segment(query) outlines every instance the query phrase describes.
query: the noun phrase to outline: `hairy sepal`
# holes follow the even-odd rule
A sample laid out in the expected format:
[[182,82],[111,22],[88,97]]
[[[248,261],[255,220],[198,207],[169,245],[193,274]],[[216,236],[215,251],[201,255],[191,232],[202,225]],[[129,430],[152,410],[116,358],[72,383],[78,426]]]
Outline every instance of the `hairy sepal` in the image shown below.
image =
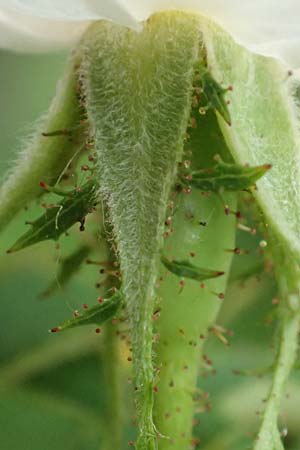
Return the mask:
[[[81,113],[77,96],[77,67],[80,61],[80,54],[76,52],[69,58],[64,79],[59,83],[56,95],[47,114],[40,122],[36,130],[17,159],[13,164],[0,189],[0,231],[11,221],[18,211],[26,207],[27,203],[42,194],[38,183],[42,180],[50,184],[55,184],[71,161],[78,156],[84,143],[85,137],[82,126],[80,125]],[[51,134],[58,130],[65,130],[61,133]],[[46,137],[47,132],[51,133]],[[69,134],[68,130],[72,130]]]
[[100,189],[102,197],[107,204],[122,271],[122,287],[131,323],[131,333],[137,392],[140,435],[137,444],[138,449],[156,449],[156,434],[152,419],[153,387],[152,346],[152,328],[151,319],[155,294],[154,289],[159,263],[159,251],[162,244],[163,225],[170,188],[175,179],[176,167],[182,156],[184,135],[186,130],[190,109],[192,80],[199,50],[200,38],[198,22],[193,16],[176,12],[156,15],[146,22],[142,31],[138,33],[110,23],[102,22],[94,24],[87,34],[84,44],[87,50],[85,63],[82,67],[82,76],[86,87],[88,116],[94,131],[98,157]]
[[243,164],[260,165],[266,162],[272,164],[272,170],[258,182],[258,189],[255,195],[266,217],[267,224],[272,225],[281,240],[299,257],[300,251],[300,211],[298,205],[298,201],[300,193],[300,140],[299,109],[295,95],[299,82],[292,74],[284,64],[277,60],[256,55],[234,42],[230,35],[214,23],[204,19],[202,23],[209,68],[214,77],[225,85],[230,84],[233,88],[230,97],[229,110],[232,122],[231,126],[225,123],[223,118],[219,117],[219,122],[233,156],[236,161]]
[[298,348],[298,337],[300,329],[300,313],[294,314],[285,310],[281,325],[280,341],[277,349],[278,353],[274,373],[272,384],[268,396],[261,426],[254,446],[254,450],[284,450],[281,433],[278,428],[278,418],[281,408],[281,401],[284,394],[287,381],[296,359]]

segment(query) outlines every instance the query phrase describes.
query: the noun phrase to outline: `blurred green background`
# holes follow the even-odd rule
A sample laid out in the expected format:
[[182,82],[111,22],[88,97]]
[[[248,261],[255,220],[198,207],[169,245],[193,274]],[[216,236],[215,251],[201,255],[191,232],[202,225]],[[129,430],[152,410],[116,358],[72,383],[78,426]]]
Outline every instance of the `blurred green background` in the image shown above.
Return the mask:
[[[74,329],[60,335],[49,335],[48,330],[70,316],[74,310],[84,303],[93,303],[96,297],[97,270],[86,267],[74,278],[66,290],[60,291],[50,299],[40,300],[37,295],[55,279],[58,258],[72,248],[72,236],[68,239],[63,238],[59,250],[51,241],[7,256],[5,252],[25,228],[24,221],[30,218],[30,210],[19,215],[1,236],[0,249],[1,314],[0,321],[0,450],[101,450],[119,450],[103,447],[102,441],[105,416],[109,408],[109,383],[105,374],[105,340],[90,328]],[[232,369],[258,368],[268,366],[274,357],[273,336],[277,324],[271,321],[277,316],[272,301],[277,292],[271,277],[263,273],[258,281],[254,276],[249,281],[232,283],[219,322],[233,331],[228,347],[213,335],[205,352],[213,360],[216,373],[202,367],[198,386],[210,395],[197,404],[199,423],[194,432],[201,439],[199,448],[207,450],[239,450],[251,448],[271,377],[246,377],[234,375]],[[66,54],[18,55],[1,51],[0,56],[0,93],[1,103],[0,144],[1,148],[0,169],[1,175],[13,165],[16,155],[34,128],[34,123],[48,107],[64,69]],[[288,389],[289,396],[283,406],[280,427],[289,431],[285,440],[287,450],[300,450],[300,420],[298,412],[300,402],[299,377],[295,372]],[[125,449],[129,440],[134,437],[134,429],[130,425],[133,412],[128,410],[128,401],[124,400],[126,404],[126,434],[123,440]],[[254,255],[241,255],[235,265],[235,274],[242,270],[249,258],[258,258]],[[124,399],[131,393],[127,383],[128,365],[123,357]],[[240,233],[240,247],[253,247],[253,237]]]

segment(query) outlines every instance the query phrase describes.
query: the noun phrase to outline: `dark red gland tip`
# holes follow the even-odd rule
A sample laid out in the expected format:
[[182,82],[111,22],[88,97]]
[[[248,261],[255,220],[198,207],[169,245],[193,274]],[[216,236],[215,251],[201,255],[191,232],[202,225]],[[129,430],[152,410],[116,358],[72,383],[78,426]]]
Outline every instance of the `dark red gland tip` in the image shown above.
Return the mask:
[[228,205],[225,205],[224,208],[225,215],[229,215],[230,213],[230,209]]
[[216,271],[216,276],[221,276],[225,274],[225,272],[223,271],[218,271],[217,273]]
[[191,445],[194,449],[195,448],[200,444],[200,440],[198,438],[194,438],[193,440],[192,438]]
[[170,226],[172,221],[172,218],[170,217],[168,217],[165,222],[166,227],[167,226]]
[[272,168],[272,164],[264,164],[262,167],[266,170],[270,170]]
[[88,305],[86,304],[84,304],[82,305],[83,309],[88,309]]
[[103,297],[99,297],[97,300],[99,304],[100,302],[100,304],[104,303],[104,298]]
[[40,181],[39,184],[40,187],[44,189],[48,189],[48,186],[46,182],[42,181]]
[[100,329],[102,328],[96,328],[95,331],[96,334],[100,334],[102,330]]
[[50,330],[51,333],[56,333],[61,331],[61,327],[59,326],[57,327],[55,327]]

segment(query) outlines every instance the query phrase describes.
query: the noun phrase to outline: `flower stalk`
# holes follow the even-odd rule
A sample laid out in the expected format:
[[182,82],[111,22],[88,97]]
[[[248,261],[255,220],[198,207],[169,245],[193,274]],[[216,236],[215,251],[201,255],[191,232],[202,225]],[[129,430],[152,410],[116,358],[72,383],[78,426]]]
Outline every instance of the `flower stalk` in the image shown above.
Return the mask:
[[[199,361],[208,328],[214,323],[224,299],[235,243],[238,190],[253,190],[253,184],[268,171],[258,184],[255,196],[263,210],[265,225],[273,229],[277,239],[270,241],[271,248],[284,247],[281,258],[289,262],[284,277],[278,270],[277,277],[280,290],[288,305],[283,314],[282,337],[272,390],[256,450],[268,450],[270,429],[276,450],[282,449],[276,426],[280,395],[296,356],[299,327],[299,306],[293,314],[290,302],[298,288],[299,273],[291,263],[292,255],[299,256],[299,209],[297,205],[300,189],[299,163],[300,153],[300,130],[296,121],[299,110],[294,95],[298,84],[278,63],[252,54],[234,42],[225,31],[205,17],[175,11],[152,15],[138,32],[106,21],[96,21],[87,29],[70,61],[65,79],[43,127],[43,135],[39,134],[0,191],[0,225],[4,226],[26,202],[43,194],[42,186],[55,193],[61,193],[60,186],[50,189],[48,184],[59,184],[71,162],[75,166],[84,149],[91,152],[87,158],[94,166],[82,165],[86,178],[62,201],[33,224],[34,240],[31,229],[12,249],[16,250],[49,238],[56,239],[79,220],[83,232],[85,217],[101,204],[105,213],[103,240],[118,264],[117,295],[102,305],[97,305],[53,331],[57,332],[84,323],[106,322],[119,313],[123,304],[130,329],[138,428],[136,450],[184,450],[190,447]],[[112,417],[119,417],[116,366],[118,361],[113,328],[109,323],[106,338],[109,360],[107,377],[113,379],[106,440],[112,447],[119,448],[120,434],[111,428]],[[115,281],[108,277],[111,289]]]

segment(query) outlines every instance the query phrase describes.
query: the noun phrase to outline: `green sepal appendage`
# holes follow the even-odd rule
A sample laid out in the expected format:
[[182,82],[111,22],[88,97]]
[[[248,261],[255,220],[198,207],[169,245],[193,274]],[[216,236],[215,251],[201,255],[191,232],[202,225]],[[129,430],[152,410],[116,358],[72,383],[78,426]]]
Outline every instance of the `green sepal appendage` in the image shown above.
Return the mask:
[[211,278],[215,278],[224,275],[224,271],[218,271],[200,268],[194,265],[186,260],[170,260],[162,255],[161,261],[168,270],[179,277],[193,279],[197,281],[203,281]]
[[57,327],[52,328],[50,331],[54,333],[58,332],[83,325],[95,324],[96,325],[101,325],[115,317],[122,304],[122,296],[120,292],[116,292],[113,296],[108,299],[101,299],[101,303],[94,306],[88,308],[81,313],[78,312],[74,318],[66,321]]
[[216,165],[210,168],[207,168],[185,174],[181,178],[182,182],[187,185],[205,191],[216,192],[216,193],[224,191],[238,191],[248,189],[255,186],[255,183],[271,168],[271,164],[265,164],[260,166],[250,167],[237,164],[225,163],[219,158]]
[[77,222],[81,223],[81,229],[84,229],[84,222],[86,215],[93,211],[93,208],[99,203],[97,183],[93,179],[86,182],[86,184],[65,194],[65,198],[59,203],[47,208],[44,214],[30,224],[32,228],[18,239],[8,251],[8,253],[15,252],[42,241],[51,239],[56,240]]
[[[232,89],[232,87],[224,88],[215,80],[207,68],[203,65],[198,65],[196,72],[196,77],[194,86],[195,88],[195,101],[198,96],[198,101],[202,103],[198,111],[202,114],[204,114],[210,109],[218,112],[228,125],[231,125],[231,119],[227,104],[228,100],[225,99],[225,94]],[[203,105],[203,101],[205,102]]]

